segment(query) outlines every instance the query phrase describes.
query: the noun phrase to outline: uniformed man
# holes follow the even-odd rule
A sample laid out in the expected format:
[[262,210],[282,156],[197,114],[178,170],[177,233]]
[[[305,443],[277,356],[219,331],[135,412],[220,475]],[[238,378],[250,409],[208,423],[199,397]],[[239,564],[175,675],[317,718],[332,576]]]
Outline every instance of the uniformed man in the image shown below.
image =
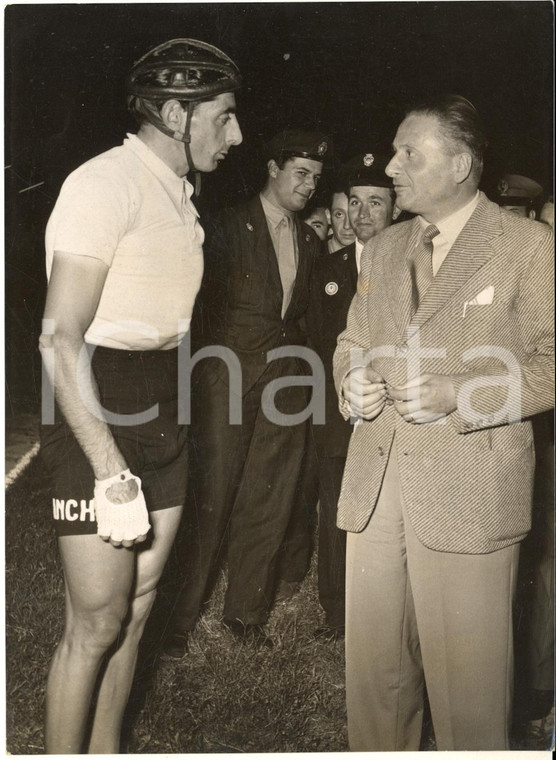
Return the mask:
[[339,182],[337,187],[332,192],[329,205],[326,210],[326,214],[332,233],[328,240],[328,252],[331,253],[352,244],[355,239],[355,234],[349,220],[348,209],[348,198],[343,183]]
[[[325,613],[325,624],[314,631],[317,638],[336,639],[344,635],[345,623],[345,554],[346,532],[336,527],[337,506],[352,425],[343,419],[338,409],[338,401],[333,378],[333,356],[338,335],[345,329],[348,310],[356,291],[361,249],[366,242],[391,224],[397,217],[400,211],[394,206],[393,180],[384,173],[389,158],[377,153],[368,152],[356,155],[341,169],[345,184],[344,191],[333,194],[331,206],[331,219],[339,210],[337,226],[342,237],[348,229],[357,233],[357,239],[349,245],[321,258],[315,267],[311,287],[311,297],[308,322],[310,342],[324,363],[326,376],[326,420],[324,425],[313,425],[313,431],[318,461],[319,481],[318,586],[320,603]],[[344,197],[347,215],[343,216]]]
[[[516,658],[516,740],[523,749],[539,750],[548,749],[551,743],[554,724],[554,419],[552,411],[532,417],[536,459],[531,533],[524,542],[520,562],[520,586],[523,590],[523,613],[518,631],[520,645]],[[539,183],[524,175],[505,173],[498,183],[499,196],[495,199],[504,209],[519,216],[534,219],[544,189]],[[543,205],[539,220],[547,216]]]
[[313,228],[315,232],[321,241],[326,241],[328,237],[328,232],[329,224],[327,216],[327,210],[325,206],[320,204],[312,204],[309,208],[308,206],[301,215],[301,220],[306,224]]
[[[307,363],[290,355],[270,361],[266,353],[285,346],[305,347],[306,335],[304,324],[313,262],[319,251],[320,241],[314,232],[297,217],[315,193],[330,146],[321,133],[286,129],[271,140],[267,152],[267,181],[262,191],[251,200],[223,213],[207,243],[207,268],[200,298],[202,309],[202,344],[223,346],[234,351],[242,370],[242,384],[238,389],[223,359],[212,356],[198,364],[193,424],[198,467],[194,486],[199,538],[187,563],[187,577],[176,604],[165,651],[169,656],[181,658],[187,651],[188,633],[193,629],[208,588],[208,580],[218,559],[226,529],[228,536],[228,583],[224,607],[224,623],[238,639],[266,647],[273,644],[264,630],[276,583],[277,557],[290,517],[306,445],[308,423],[281,424],[269,414],[266,390],[271,382],[311,372]],[[276,393],[276,409],[285,416],[304,412],[308,402],[307,386],[289,384]],[[241,424],[230,424],[229,395],[241,414]]]
[[499,194],[495,199],[498,204],[516,215],[532,219],[536,219],[536,211],[534,207],[535,203],[542,194],[543,190],[542,186],[534,180],[524,175],[505,173],[500,179],[497,185],[497,190]]

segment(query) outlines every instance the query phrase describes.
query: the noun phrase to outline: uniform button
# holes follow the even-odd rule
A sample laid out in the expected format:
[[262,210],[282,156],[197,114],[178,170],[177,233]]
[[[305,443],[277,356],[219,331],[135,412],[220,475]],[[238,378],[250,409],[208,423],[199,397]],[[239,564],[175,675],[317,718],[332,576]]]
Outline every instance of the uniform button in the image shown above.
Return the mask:
[[378,452],[380,456],[383,456],[384,454],[384,449],[382,447],[378,447]]

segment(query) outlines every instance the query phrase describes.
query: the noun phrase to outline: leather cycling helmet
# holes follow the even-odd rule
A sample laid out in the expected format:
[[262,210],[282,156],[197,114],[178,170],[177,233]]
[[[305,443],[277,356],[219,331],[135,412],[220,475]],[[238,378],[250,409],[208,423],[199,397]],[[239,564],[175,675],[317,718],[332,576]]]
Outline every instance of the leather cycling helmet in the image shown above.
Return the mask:
[[173,98],[187,103],[187,118],[184,132],[175,132],[167,128],[157,115],[149,111],[146,117],[156,128],[173,138],[184,143],[189,169],[195,171],[190,149],[190,139],[191,118],[194,104],[205,100],[209,100],[220,94],[237,90],[242,84],[240,72],[232,60],[219,49],[205,42],[187,38],[177,38],[158,45],[143,56],[135,63],[127,80],[128,104],[139,98],[160,103]]

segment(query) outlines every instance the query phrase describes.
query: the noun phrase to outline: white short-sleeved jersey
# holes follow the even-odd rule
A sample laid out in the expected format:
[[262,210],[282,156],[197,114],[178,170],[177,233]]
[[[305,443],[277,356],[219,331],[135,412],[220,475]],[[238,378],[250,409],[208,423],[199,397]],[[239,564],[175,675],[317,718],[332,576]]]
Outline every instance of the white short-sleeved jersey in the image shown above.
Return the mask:
[[[51,271],[54,251],[100,259],[109,269],[96,313],[85,335],[86,342],[107,347],[133,350],[168,349],[177,346],[188,328],[194,303],[202,279],[204,234],[191,198],[193,189],[189,182],[178,176],[135,135],[128,135],[123,144],[92,159],[70,174],[63,185],[46,229],[46,261],[48,277]],[[76,283],[76,298],[80,284]]]

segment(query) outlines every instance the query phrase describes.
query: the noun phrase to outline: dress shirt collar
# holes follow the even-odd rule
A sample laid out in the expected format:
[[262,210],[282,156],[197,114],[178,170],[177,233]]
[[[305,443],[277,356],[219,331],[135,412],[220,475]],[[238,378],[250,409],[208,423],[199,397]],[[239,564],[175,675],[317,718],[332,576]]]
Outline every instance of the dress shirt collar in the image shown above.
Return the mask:
[[180,177],[141,140],[134,134],[128,133],[123,145],[128,148],[142,161],[161,183],[172,199],[178,209],[181,207],[184,190],[186,197],[186,201],[189,208],[198,216],[197,210],[191,200],[194,191],[193,187],[185,177]]
[[261,193],[260,198],[265,216],[274,229],[278,228],[278,227],[284,218],[289,218],[292,228],[295,214],[294,213],[280,208],[273,203]]
[[[441,238],[451,247],[468,221],[478,204],[480,197],[478,189],[475,196],[465,205],[447,217],[435,224],[440,234],[434,239],[433,244],[437,244],[441,241],[437,238]],[[418,216],[419,221],[423,230],[431,224],[420,216]]]
[[356,237],[355,244],[355,257],[357,270],[358,274],[360,273],[361,263],[361,259],[362,251],[364,247],[364,243],[360,242]]

